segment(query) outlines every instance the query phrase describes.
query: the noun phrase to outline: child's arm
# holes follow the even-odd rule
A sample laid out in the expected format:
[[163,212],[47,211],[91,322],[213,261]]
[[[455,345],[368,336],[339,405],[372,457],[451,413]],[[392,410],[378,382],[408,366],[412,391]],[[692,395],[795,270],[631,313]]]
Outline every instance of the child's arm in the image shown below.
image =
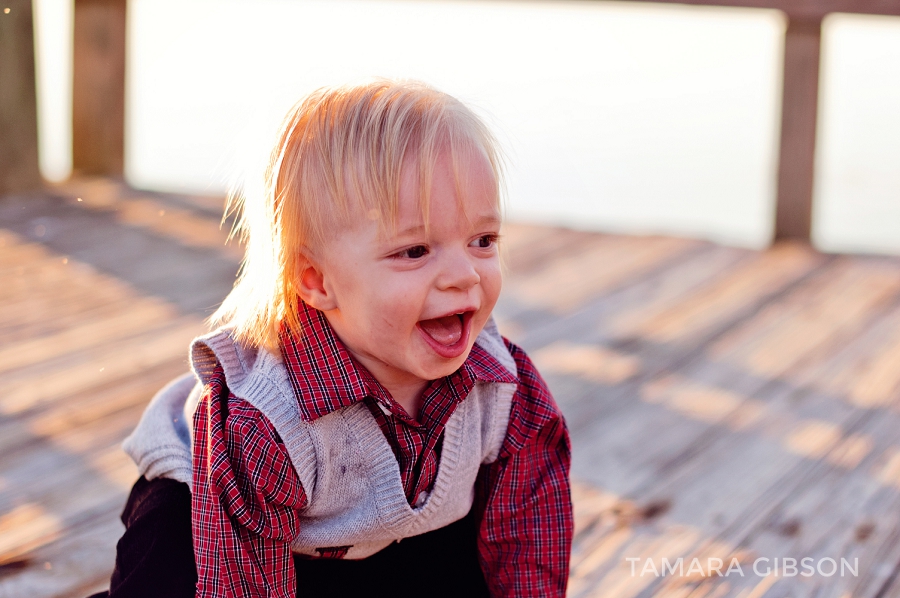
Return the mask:
[[194,545],[198,576],[197,597],[260,596],[294,598],[296,583],[290,541],[296,534],[298,522],[297,511],[306,505],[306,495],[292,466],[286,450],[270,422],[258,410],[228,392],[222,371],[218,368],[201,400],[194,418],[194,461],[192,513]]
[[517,366],[520,384],[513,401],[508,432],[497,461],[482,468],[476,488],[478,505],[483,510],[479,531],[478,548],[483,570],[492,596],[564,596],[567,582],[573,527],[569,479],[570,455],[569,439],[564,420],[544,381],[524,351],[507,342]]

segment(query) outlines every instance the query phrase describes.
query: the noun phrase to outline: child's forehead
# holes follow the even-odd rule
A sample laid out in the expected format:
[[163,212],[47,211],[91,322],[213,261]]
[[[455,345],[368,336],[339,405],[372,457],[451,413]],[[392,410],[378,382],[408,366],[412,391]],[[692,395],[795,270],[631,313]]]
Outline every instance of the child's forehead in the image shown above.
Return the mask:
[[337,236],[345,243],[349,238],[343,233],[357,232],[371,238],[371,231],[375,230],[378,241],[397,238],[402,231],[419,228],[428,234],[434,226],[464,231],[471,222],[493,218],[499,222],[500,208],[500,173],[490,147],[479,143],[477,139],[459,137],[451,141],[435,142],[427,146],[414,144],[399,152],[351,152],[332,178],[337,184],[307,195],[316,206],[307,212],[312,231],[307,247],[325,249]]
[[428,227],[438,219],[445,223],[452,220],[461,224],[499,212],[499,192],[496,177],[486,158],[478,155],[456,159],[445,154],[424,169],[420,163],[411,162],[403,169],[396,199],[396,209],[383,212],[384,206],[372,206],[366,213],[367,218],[380,220],[383,216],[388,217],[383,221],[389,228],[398,229],[420,226]]
[[401,197],[397,210],[392,214],[389,210],[375,206],[352,211],[345,222],[346,230],[376,229],[379,238],[384,239],[427,233],[437,225],[446,228],[461,228],[475,223],[500,222],[499,206],[492,202],[476,201],[471,198],[436,193],[429,196],[427,204],[415,201],[416,197]]

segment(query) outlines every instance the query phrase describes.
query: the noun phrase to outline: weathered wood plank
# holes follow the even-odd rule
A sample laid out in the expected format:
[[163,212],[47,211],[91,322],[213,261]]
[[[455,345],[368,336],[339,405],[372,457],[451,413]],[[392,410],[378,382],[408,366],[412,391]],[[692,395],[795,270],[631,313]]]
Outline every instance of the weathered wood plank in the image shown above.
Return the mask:
[[33,18],[31,0],[6,0],[0,10],[0,195],[39,187],[42,183],[38,158],[38,141]]
[[[900,260],[821,256],[799,243],[757,253],[692,241],[625,238],[512,225],[506,228],[507,283],[498,313],[539,364],[568,417],[573,436],[576,524],[570,596],[798,596],[884,596],[895,592],[900,540]],[[0,591],[40,596],[79,596],[103,587],[112,563],[112,547],[121,529],[116,519],[135,470],[118,448],[152,392],[183,369],[186,338],[201,328],[200,319],[105,273],[48,249],[51,245],[16,223],[17,234],[0,231],[0,437],[0,562],[23,562],[0,576]],[[145,229],[175,242],[190,229],[160,224],[158,210],[172,208],[165,198],[138,196],[132,208],[120,185],[96,185],[98,200],[65,203],[71,209],[98,214],[120,213],[103,226]],[[753,558],[794,556],[860,558],[860,577],[839,580],[753,576]],[[662,578],[631,573],[627,557],[660,559],[693,558],[738,558],[747,576],[727,579],[695,572]],[[190,247],[183,268],[202,264],[216,234],[211,227],[209,240]],[[213,220],[191,213],[187,201],[178,206],[180,222],[207,227]],[[562,301],[539,296],[541,287],[571,294]],[[80,568],[74,555],[97,550]]]
[[187,364],[181,354],[157,365],[143,369],[140,376],[128,376],[110,381],[67,396],[61,401],[46,404],[15,414],[5,414],[0,422],[0,465],[17,451],[32,450],[35,446],[82,426],[86,425],[116,412],[146,405],[153,393],[172,379],[186,371]]
[[[15,258],[6,267],[0,266],[5,278],[12,272],[15,283],[6,287],[1,302],[13,308],[0,310],[0,329],[8,329],[21,315],[34,315],[32,325],[19,326],[19,335],[0,335],[0,382],[4,396],[17,400],[0,405],[0,563],[0,594],[43,596],[81,595],[106,584],[113,561],[113,547],[122,527],[116,519],[135,474],[134,466],[120,448],[121,440],[134,426],[148,399],[162,384],[185,371],[187,341],[204,327],[197,316],[184,316],[170,304],[138,294],[128,285],[73,262],[63,264],[59,256],[2,230],[3,256]],[[11,270],[13,263],[24,264],[22,273]],[[108,363],[109,371],[101,371],[102,362]],[[95,549],[89,558],[80,552]]]
[[76,0],[74,4],[73,89],[72,123],[73,127],[72,168],[75,173],[122,176],[124,169],[125,72],[126,44],[126,0]]
[[0,577],[0,595],[12,597],[25,596],[36,598],[82,598],[94,592],[109,588],[111,565],[115,557],[115,543],[124,530],[115,512],[111,511],[82,524],[62,535],[56,541],[40,546],[15,562],[17,566],[7,575]]
[[783,98],[781,120],[781,133],[776,210],[775,239],[810,239],[817,121],[818,89],[821,37],[821,19],[809,19],[789,18],[785,39],[783,77]]
[[209,314],[231,289],[238,266],[238,260],[218,250],[200,248],[187,245],[143,227],[125,225],[117,220],[113,211],[81,209],[77,201],[69,203],[56,194],[35,195],[27,197],[9,196],[0,201],[0,218],[7,229],[32,242],[41,244],[61,257],[74,259],[76,263],[86,264],[97,271],[125,282],[134,290],[143,295],[152,295],[167,300],[185,313],[194,313],[202,317]]
[[86,194],[82,200],[86,207],[100,209],[111,210],[117,219],[124,224],[147,229],[158,235],[169,238],[187,247],[220,251],[237,261],[243,258],[243,248],[235,241],[229,241],[230,228],[222,224],[221,219],[214,219],[197,215],[191,211],[165,204],[148,197],[139,197],[116,203],[111,206],[95,203],[89,200],[90,195]]
[[546,261],[550,267],[527,278],[509,280],[508,289],[522,304],[560,314],[567,313],[584,305],[588,300],[619,286],[677,255],[694,249],[699,243],[685,240],[660,238],[620,239],[610,237],[597,240],[558,258]]
[[[717,338],[816,271],[826,260],[801,246],[785,246],[784,251],[753,256],[747,262],[729,270],[680,296],[649,323],[635,320],[636,327],[617,330],[620,336],[611,338],[598,332],[596,323],[591,335],[590,320],[578,320],[582,330],[576,337],[583,343],[619,348],[624,354],[636,357],[640,363],[635,376],[615,386],[599,389],[595,385],[585,384],[575,377],[549,376],[552,385],[561,384],[562,402],[572,420],[569,428],[577,438],[599,418],[609,419],[615,411],[629,408],[644,383],[658,376],[683,368],[702,356],[708,343]],[[558,329],[561,336],[571,329],[561,324]],[[667,337],[676,333],[682,335],[677,338]],[[537,348],[526,343],[526,348],[532,350]]]
[[716,327],[717,323],[728,320],[747,306],[760,300],[803,276],[822,263],[822,257],[802,246],[790,244],[780,244],[769,251],[755,256],[749,261],[734,268],[726,274],[673,305],[666,305],[656,314],[640,311],[616,323],[620,335],[636,335],[661,343],[674,341],[683,342],[689,338],[700,335]]
[[81,321],[64,331],[54,335],[32,338],[27,341],[11,346],[0,345],[0,372],[40,364],[44,361],[56,360],[68,354],[79,353],[134,334],[151,330],[161,322],[177,316],[170,307],[148,301],[149,305],[134,306],[129,310],[111,314],[102,320],[90,321]]
[[[698,554],[703,557],[713,547],[714,556],[723,558],[739,551],[743,538],[753,534],[754,525],[734,527],[732,537],[710,534],[711,530],[729,521],[757,521],[756,525],[763,533],[773,525],[771,511],[764,509],[757,513],[747,507],[747,497],[755,497],[750,503],[774,509],[785,500],[797,500],[799,509],[808,507],[809,496],[824,502],[826,506],[818,508],[825,518],[855,513],[865,519],[865,515],[854,500],[860,494],[847,491],[842,494],[834,490],[849,481],[839,477],[835,487],[812,489],[804,492],[794,479],[816,481],[816,476],[808,470],[822,462],[826,471],[853,471],[857,461],[864,458],[875,459],[896,441],[898,422],[884,423],[883,419],[871,418],[893,434],[874,450],[868,445],[869,436],[860,430],[852,428],[853,416],[860,412],[847,408],[837,411],[826,408],[834,401],[826,394],[824,405],[806,398],[807,406],[799,411],[795,391],[779,392],[772,388],[773,395],[751,421],[752,426],[748,428],[746,420],[734,419],[729,424],[739,424],[734,432],[722,435],[723,442],[694,455],[688,464],[695,468],[696,476],[676,490],[665,491],[665,473],[660,475],[650,494],[645,494],[644,501],[659,503],[664,496],[671,512],[663,518],[675,530],[680,529],[674,522],[687,522],[699,529],[707,539],[699,542],[696,547],[685,553],[671,553],[667,555],[672,561],[678,557],[688,558]],[[822,289],[806,290],[807,301],[831,301],[833,312],[816,308],[816,318],[806,320],[807,331],[794,330],[798,338],[824,324],[837,330],[850,330],[851,343],[835,343],[838,348],[847,347],[845,352],[859,356],[868,355],[871,351],[891,347],[896,341],[889,334],[882,344],[872,342],[872,336],[885,336],[884,329],[889,323],[900,335],[900,314],[894,310],[889,321],[877,317],[866,326],[867,334],[852,333],[853,322],[858,321],[865,309],[852,309],[853,302],[877,308],[880,301],[876,285],[881,283],[884,293],[896,292],[896,283],[885,276],[873,285],[860,285],[853,300]],[[692,588],[702,580],[681,578],[660,581],[645,579],[643,588],[652,588],[653,594],[675,595],[676,591],[687,583]],[[764,431],[766,437],[780,438],[788,449],[799,456],[789,458],[783,453],[769,451],[771,458],[760,452],[759,442],[748,430]],[[875,365],[874,375],[861,372],[859,360],[843,358],[843,367],[852,368],[865,380],[873,375],[882,380],[880,387],[890,392],[896,390],[897,376],[891,381],[884,381],[882,377],[889,366],[883,363]],[[834,353],[833,348],[830,353],[819,350],[819,359],[806,365],[806,378],[815,378],[814,372],[821,374],[837,368],[841,362],[831,357]],[[761,587],[759,579],[740,580],[742,585],[717,579],[703,582],[720,590],[727,588],[727,595],[735,595],[739,587]],[[752,545],[756,554],[775,556],[791,555],[790,544],[776,542],[768,548]],[[695,390],[687,394],[704,407],[704,411],[692,413],[702,419],[717,402]],[[852,543],[834,545],[832,551],[839,556],[848,556]],[[814,552],[815,545],[793,548],[793,554],[825,554]],[[680,503],[693,495],[697,497],[694,509],[685,511]],[[816,527],[822,537],[835,535],[829,526],[824,522]],[[843,530],[852,537],[861,522],[844,523]],[[607,562],[606,573],[612,578],[621,577],[623,573]],[[814,356],[822,343],[809,342],[805,354]],[[838,418],[839,423],[828,426],[818,423],[828,416]],[[803,350],[795,358],[784,364],[785,371],[795,363],[802,362]],[[633,545],[627,556],[650,556]],[[769,580],[768,585],[762,592],[777,587],[783,592],[784,584]],[[657,431],[644,429],[644,438],[657,441]],[[726,403],[724,412],[736,412],[737,401]],[[605,576],[600,576],[592,587],[606,587]],[[835,283],[839,288],[851,281],[838,277]],[[778,346],[778,338],[769,334],[772,347]],[[828,503],[837,496],[842,504],[833,506]],[[794,587],[793,596],[808,595]],[[738,508],[729,515],[726,511],[735,504]],[[797,495],[785,492],[785,488],[794,489]],[[609,542],[600,538],[597,545],[605,545]],[[781,406],[776,409],[771,403],[773,399]],[[789,296],[783,303],[788,306],[792,303]],[[764,326],[759,334],[764,337],[767,333]],[[710,460],[718,462],[721,466],[711,466]],[[857,472],[864,481],[868,474]],[[645,450],[646,440],[641,445],[641,452]],[[714,473],[717,467],[722,468],[718,474]],[[849,431],[844,434],[840,433],[841,428]],[[741,441],[744,433],[750,436]],[[760,318],[765,319],[767,314],[760,314]],[[893,524],[889,523],[886,527],[891,530]],[[816,281],[811,281],[810,287],[814,287]],[[885,555],[889,563],[892,556]],[[745,325],[752,327],[752,320]],[[574,578],[579,579],[577,569]],[[767,397],[757,397],[761,401]],[[811,544],[817,543],[814,537]],[[822,279],[827,280],[823,272]]]
[[105,379],[117,380],[133,375],[138,375],[145,369],[168,361],[174,355],[185,355],[191,339],[203,330],[193,318],[178,320],[170,327],[149,332],[123,342],[111,342],[95,351],[91,351],[58,361],[52,366],[30,368],[5,375],[0,385],[0,413],[12,414],[62,399],[70,394],[93,387]]

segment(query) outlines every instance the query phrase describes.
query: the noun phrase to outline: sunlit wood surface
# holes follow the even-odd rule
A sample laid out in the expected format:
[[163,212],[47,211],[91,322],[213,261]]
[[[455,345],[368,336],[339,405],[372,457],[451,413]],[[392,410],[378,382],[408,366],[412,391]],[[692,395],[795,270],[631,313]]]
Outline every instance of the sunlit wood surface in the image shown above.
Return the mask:
[[[682,239],[604,235],[512,224],[505,231],[507,274],[497,315],[504,333],[527,349],[540,366],[567,417],[573,441],[577,533],[570,580],[570,596],[900,597],[900,258],[825,256],[800,245],[784,244],[760,253]],[[0,597],[85,596],[106,587],[121,526],[117,519],[136,471],[119,446],[156,388],[186,369],[186,345],[230,287],[241,255],[218,226],[223,200],[139,192],[101,178],[0,200]],[[858,559],[858,575],[758,576],[751,566],[757,558]],[[648,558],[658,570],[662,559],[683,559],[685,575],[640,575]],[[739,561],[744,576],[710,573],[707,558]],[[703,570],[688,571],[695,556]],[[634,576],[627,558],[638,559]]]

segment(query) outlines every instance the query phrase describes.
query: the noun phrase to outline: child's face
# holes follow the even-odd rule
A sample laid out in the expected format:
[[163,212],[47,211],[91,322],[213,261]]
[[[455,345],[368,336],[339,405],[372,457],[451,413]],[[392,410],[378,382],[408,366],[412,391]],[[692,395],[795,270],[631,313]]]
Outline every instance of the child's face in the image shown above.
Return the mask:
[[459,181],[459,195],[449,158],[443,155],[435,166],[427,226],[418,208],[419,190],[414,168],[405,168],[401,182],[396,232],[380,233],[378,222],[361,215],[353,225],[335,235],[318,254],[322,301],[320,305],[333,329],[354,356],[392,393],[451,374],[462,365],[495,305],[502,286],[497,240],[500,224],[493,175],[487,160],[480,155],[460,159],[460,170],[467,175]]

